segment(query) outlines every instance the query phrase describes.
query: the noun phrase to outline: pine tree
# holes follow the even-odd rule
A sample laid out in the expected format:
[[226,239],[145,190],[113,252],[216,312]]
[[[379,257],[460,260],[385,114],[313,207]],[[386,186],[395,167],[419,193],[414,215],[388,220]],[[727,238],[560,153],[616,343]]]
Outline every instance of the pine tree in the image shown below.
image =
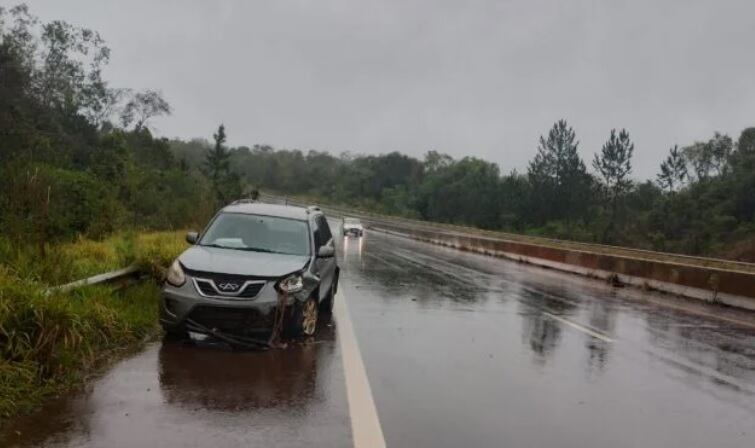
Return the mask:
[[688,176],[688,173],[686,161],[679,149],[677,145],[669,149],[669,154],[660,167],[661,171],[657,176],[657,182],[660,187],[671,192],[677,191],[681,187]]
[[569,221],[584,214],[588,205],[589,193],[591,180],[584,163],[579,156],[575,131],[569,126],[565,120],[558,120],[549,131],[547,139],[541,135],[537,155],[529,165],[528,177],[533,188],[533,199],[540,205],[539,209],[542,220],[557,219],[565,219]]
[[234,182],[238,187],[238,177],[233,175],[230,170],[230,154],[225,145],[226,139],[225,128],[222,123],[218,129],[217,133],[213,134],[213,138],[215,143],[213,148],[209,149],[205,158],[205,172],[210,179],[218,204],[222,205],[233,199],[232,194],[239,188],[234,188]]
[[632,183],[629,177],[632,170],[631,159],[633,154],[634,146],[630,139],[628,132],[624,129],[617,135],[616,130],[612,129],[608,140],[603,146],[600,153],[595,155],[593,162],[594,169],[598,172],[605,194],[606,201],[609,209],[609,220],[603,236],[604,242],[613,241],[617,217],[619,213],[622,199],[632,189]]

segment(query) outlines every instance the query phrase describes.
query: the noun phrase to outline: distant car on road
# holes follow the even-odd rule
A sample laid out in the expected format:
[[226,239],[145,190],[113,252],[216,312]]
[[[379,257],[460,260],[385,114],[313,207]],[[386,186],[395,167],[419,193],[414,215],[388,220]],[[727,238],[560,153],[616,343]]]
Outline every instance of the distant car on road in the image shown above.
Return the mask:
[[287,301],[284,331],[291,336],[310,335],[315,333],[319,312],[331,313],[338,283],[339,271],[332,234],[325,217],[318,207],[308,208],[241,201],[227,206],[218,212],[201,234],[189,232],[186,239],[192,246],[180,255],[169,268],[163,289],[160,310],[160,322],[168,336],[185,337],[188,331],[250,336],[271,331],[280,294]]
[[342,227],[344,235],[347,236],[351,235],[359,237],[363,236],[364,232],[364,228],[359,219],[347,217],[343,219]]

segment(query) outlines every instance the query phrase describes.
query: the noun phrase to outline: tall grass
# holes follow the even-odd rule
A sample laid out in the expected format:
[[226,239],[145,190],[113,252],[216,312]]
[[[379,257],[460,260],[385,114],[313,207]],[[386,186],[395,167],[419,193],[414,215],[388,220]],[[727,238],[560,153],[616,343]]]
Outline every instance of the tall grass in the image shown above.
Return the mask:
[[6,267],[14,276],[31,282],[49,286],[62,284],[101,273],[126,267],[135,263],[146,269],[152,269],[168,265],[186,246],[183,231],[168,231],[141,233],[137,234],[130,232],[119,233],[102,240],[93,240],[81,237],[75,241],[46,247],[43,256],[36,245],[21,245],[0,237],[0,264]]
[[160,277],[166,266],[186,247],[182,232],[155,232],[142,234],[119,234],[102,241],[80,239],[75,242],[47,248],[44,257],[40,257],[36,248],[17,248],[0,239],[0,337],[0,421],[38,406],[44,399],[82,380],[103,360],[128,347],[132,347],[158,331],[157,319],[159,288],[157,281],[148,281],[121,291],[114,291],[107,287],[89,287],[65,293],[55,291],[49,294],[45,292],[48,286],[57,285],[136,263]]
[[139,265],[142,269],[151,271],[155,278],[162,278],[165,270],[176,257],[188,246],[185,240],[185,232],[181,231],[175,232],[156,232],[141,234],[135,239],[134,256],[133,261]]

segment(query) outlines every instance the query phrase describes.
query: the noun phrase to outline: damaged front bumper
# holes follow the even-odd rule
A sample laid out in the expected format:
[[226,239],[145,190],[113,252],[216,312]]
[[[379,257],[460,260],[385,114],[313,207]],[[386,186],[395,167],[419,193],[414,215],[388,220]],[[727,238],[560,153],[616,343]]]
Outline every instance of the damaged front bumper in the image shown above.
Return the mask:
[[281,297],[276,287],[278,280],[267,280],[256,295],[250,298],[213,296],[207,296],[201,292],[193,278],[187,277],[186,282],[178,288],[166,282],[162,290],[160,308],[160,323],[167,332],[181,332],[190,331],[211,334],[218,332],[226,334],[249,335],[269,333],[273,328],[275,313],[280,302],[288,306],[292,305],[297,301],[303,302],[310,296],[320,280],[304,274],[303,289],[295,293],[286,294]]

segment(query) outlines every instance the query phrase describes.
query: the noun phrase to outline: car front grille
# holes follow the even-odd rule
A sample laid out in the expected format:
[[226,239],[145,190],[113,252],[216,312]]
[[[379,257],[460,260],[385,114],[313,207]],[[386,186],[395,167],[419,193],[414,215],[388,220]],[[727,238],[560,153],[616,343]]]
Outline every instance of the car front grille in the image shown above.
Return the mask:
[[246,308],[218,307],[201,305],[194,308],[188,318],[205,327],[227,332],[240,333],[251,331],[255,331],[266,330],[272,328],[272,313],[268,315],[263,314],[256,309]]
[[[223,290],[218,286],[219,284],[212,280],[197,278],[196,281],[196,285],[201,293],[207,296],[215,296],[233,298],[255,298],[266,284],[264,282],[247,284],[245,287],[243,283],[234,283],[239,287]],[[229,283],[221,283],[220,285],[226,285]],[[237,290],[242,287],[241,291]]]
[[[251,276],[243,276],[188,270],[187,268],[186,272],[189,276],[194,277],[197,289],[204,295],[209,296],[233,298],[253,298],[257,296],[270,278]],[[251,281],[255,283],[246,284]]]
[[256,283],[247,285],[242,292],[238,294],[238,297],[248,298],[252,298],[257,296],[257,295],[264,286],[264,283]]
[[199,280],[196,283],[200,291],[201,292],[206,295],[216,295],[217,293],[213,286],[212,285],[209,281]]

